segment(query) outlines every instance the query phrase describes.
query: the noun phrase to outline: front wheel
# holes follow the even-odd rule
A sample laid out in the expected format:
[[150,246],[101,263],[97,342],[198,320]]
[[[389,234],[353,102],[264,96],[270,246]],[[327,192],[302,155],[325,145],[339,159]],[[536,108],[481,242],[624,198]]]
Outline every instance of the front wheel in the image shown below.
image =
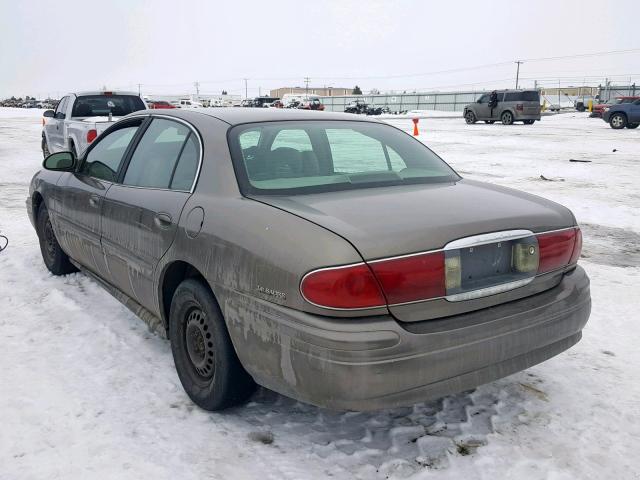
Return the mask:
[[227,330],[222,313],[211,291],[202,282],[195,279],[184,280],[178,287],[171,302],[169,331],[172,351],[177,372],[184,389],[193,402],[204,409],[212,411],[224,409],[238,404],[245,400],[255,389],[255,383],[242,366],[236,354]]
[[610,120],[610,124],[611,128],[616,129],[621,129],[625,128],[626,125],[627,127],[627,119],[625,115],[618,113],[616,113],[611,116]]
[[472,124],[476,123],[477,119],[475,114],[471,111],[470,110],[465,113],[465,120],[467,124]]
[[512,125],[513,123],[513,114],[509,111],[504,111],[501,116],[501,120],[503,125]]
[[637,128],[640,124],[638,123],[628,123],[627,126],[628,129],[633,129]]
[[63,275],[77,271],[76,267],[70,262],[69,258],[59,245],[53,229],[48,212],[43,200],[39,207],[37,215],[37,232],[39,240],[41,252],[45,265],[52,274],[57,276]]
[[50,155],[50,153],[47,142],[46,138],[43,134],[42,139],[42,141],[41,146],[43,154],[43,157],[46,158]]

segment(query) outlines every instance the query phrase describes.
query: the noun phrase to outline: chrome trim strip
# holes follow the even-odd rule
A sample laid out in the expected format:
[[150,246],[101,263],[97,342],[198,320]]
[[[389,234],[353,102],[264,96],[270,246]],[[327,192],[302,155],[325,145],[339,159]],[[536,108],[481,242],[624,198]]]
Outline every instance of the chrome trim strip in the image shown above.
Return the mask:
[[514,240],[536,235],[530,230],[519,229],[521,230],[511,230],[495,232],[466,237],[447,243],[444,248],[445,251],[449,250],[465,248],[484,245],[504,241]]

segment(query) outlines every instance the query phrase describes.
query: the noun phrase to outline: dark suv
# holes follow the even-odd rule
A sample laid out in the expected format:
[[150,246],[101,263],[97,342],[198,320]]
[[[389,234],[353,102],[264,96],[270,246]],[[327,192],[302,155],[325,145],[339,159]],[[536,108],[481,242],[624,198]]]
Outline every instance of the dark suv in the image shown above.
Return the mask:
[[463,113],[466,123],[471,124],[475,123],[479,120],[483,120],[487,123],[491,124],[499,120],[505,125],[510,125],[517,121],[521,121],[525,124],[530,125],[541,118],[540,95],[538,90],[497,90],[498,100],[497,106],[492,109],[489,105],[490,93],[483,94],[476,102],[465,106]]

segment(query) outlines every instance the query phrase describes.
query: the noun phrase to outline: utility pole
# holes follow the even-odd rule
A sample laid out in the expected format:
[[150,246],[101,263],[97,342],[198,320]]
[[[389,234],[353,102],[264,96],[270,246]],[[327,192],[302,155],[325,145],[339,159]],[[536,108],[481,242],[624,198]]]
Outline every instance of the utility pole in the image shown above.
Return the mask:
[[522,61],[515,61],[516,65],[517,63],[517,68],[516,81],[515,88],[518,89],[519,79],[519,74],[520,64],[525,63]]
[[310,78],[308,77],[304,77],[305,85],[306,85],[305,90],[306,96],[308,99],[308,94]]
[[246,78],[242,79],[244,80],[245,88],[245,99],[248,99],[248,90],[247,83],[248,79]]
[[194,85],[196,89],[196,95],[199,101],[199,87],[200,83],[197,81],[193,83],[195,84]]
[[138,88],[138,96],[140,96],[141,92],[141,84],[139,83],[137,84]]

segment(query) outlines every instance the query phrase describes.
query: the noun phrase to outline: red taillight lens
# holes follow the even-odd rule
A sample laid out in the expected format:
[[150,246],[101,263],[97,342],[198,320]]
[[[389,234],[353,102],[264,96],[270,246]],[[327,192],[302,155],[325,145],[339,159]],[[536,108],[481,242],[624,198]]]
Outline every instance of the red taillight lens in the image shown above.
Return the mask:
[[86,139],[88,143],[91,143],[96,139],[97,135],[97,131],[94,129],[92,129],[87,132]]
[[[582,241],[580,230],[576,228],[562,231],[537,235],[539,250],[539,264],[538,273],[544,273],[561,268],[575,262],[580,253]],[[578,250],[576,257],[574,261],[574,253]]]
[[389,304],[403,303],[445,296],[446,292],[445,284],[444,257],[444,252],[435,252],[437,253],[422,254],[387,260],[371,262],[370,265],[376,277],[379,281]]
[[343,309],[366,308],[385,306],[386,302],[376,279],[367,264],[358,264],[349,266],[323,269],[308,273],[303,279],[300,286],[301,293],[307,301],[322,307]]
[[582,234],[580,229],[576,227],[576,234],[575,243],[573,251],[571,258],[569,262],[570,264],[574,264],[578,262],[581,253],[583,242]]
[[523,104],[517,104],[516,106],[516,110],[521,111],[523,111]]

